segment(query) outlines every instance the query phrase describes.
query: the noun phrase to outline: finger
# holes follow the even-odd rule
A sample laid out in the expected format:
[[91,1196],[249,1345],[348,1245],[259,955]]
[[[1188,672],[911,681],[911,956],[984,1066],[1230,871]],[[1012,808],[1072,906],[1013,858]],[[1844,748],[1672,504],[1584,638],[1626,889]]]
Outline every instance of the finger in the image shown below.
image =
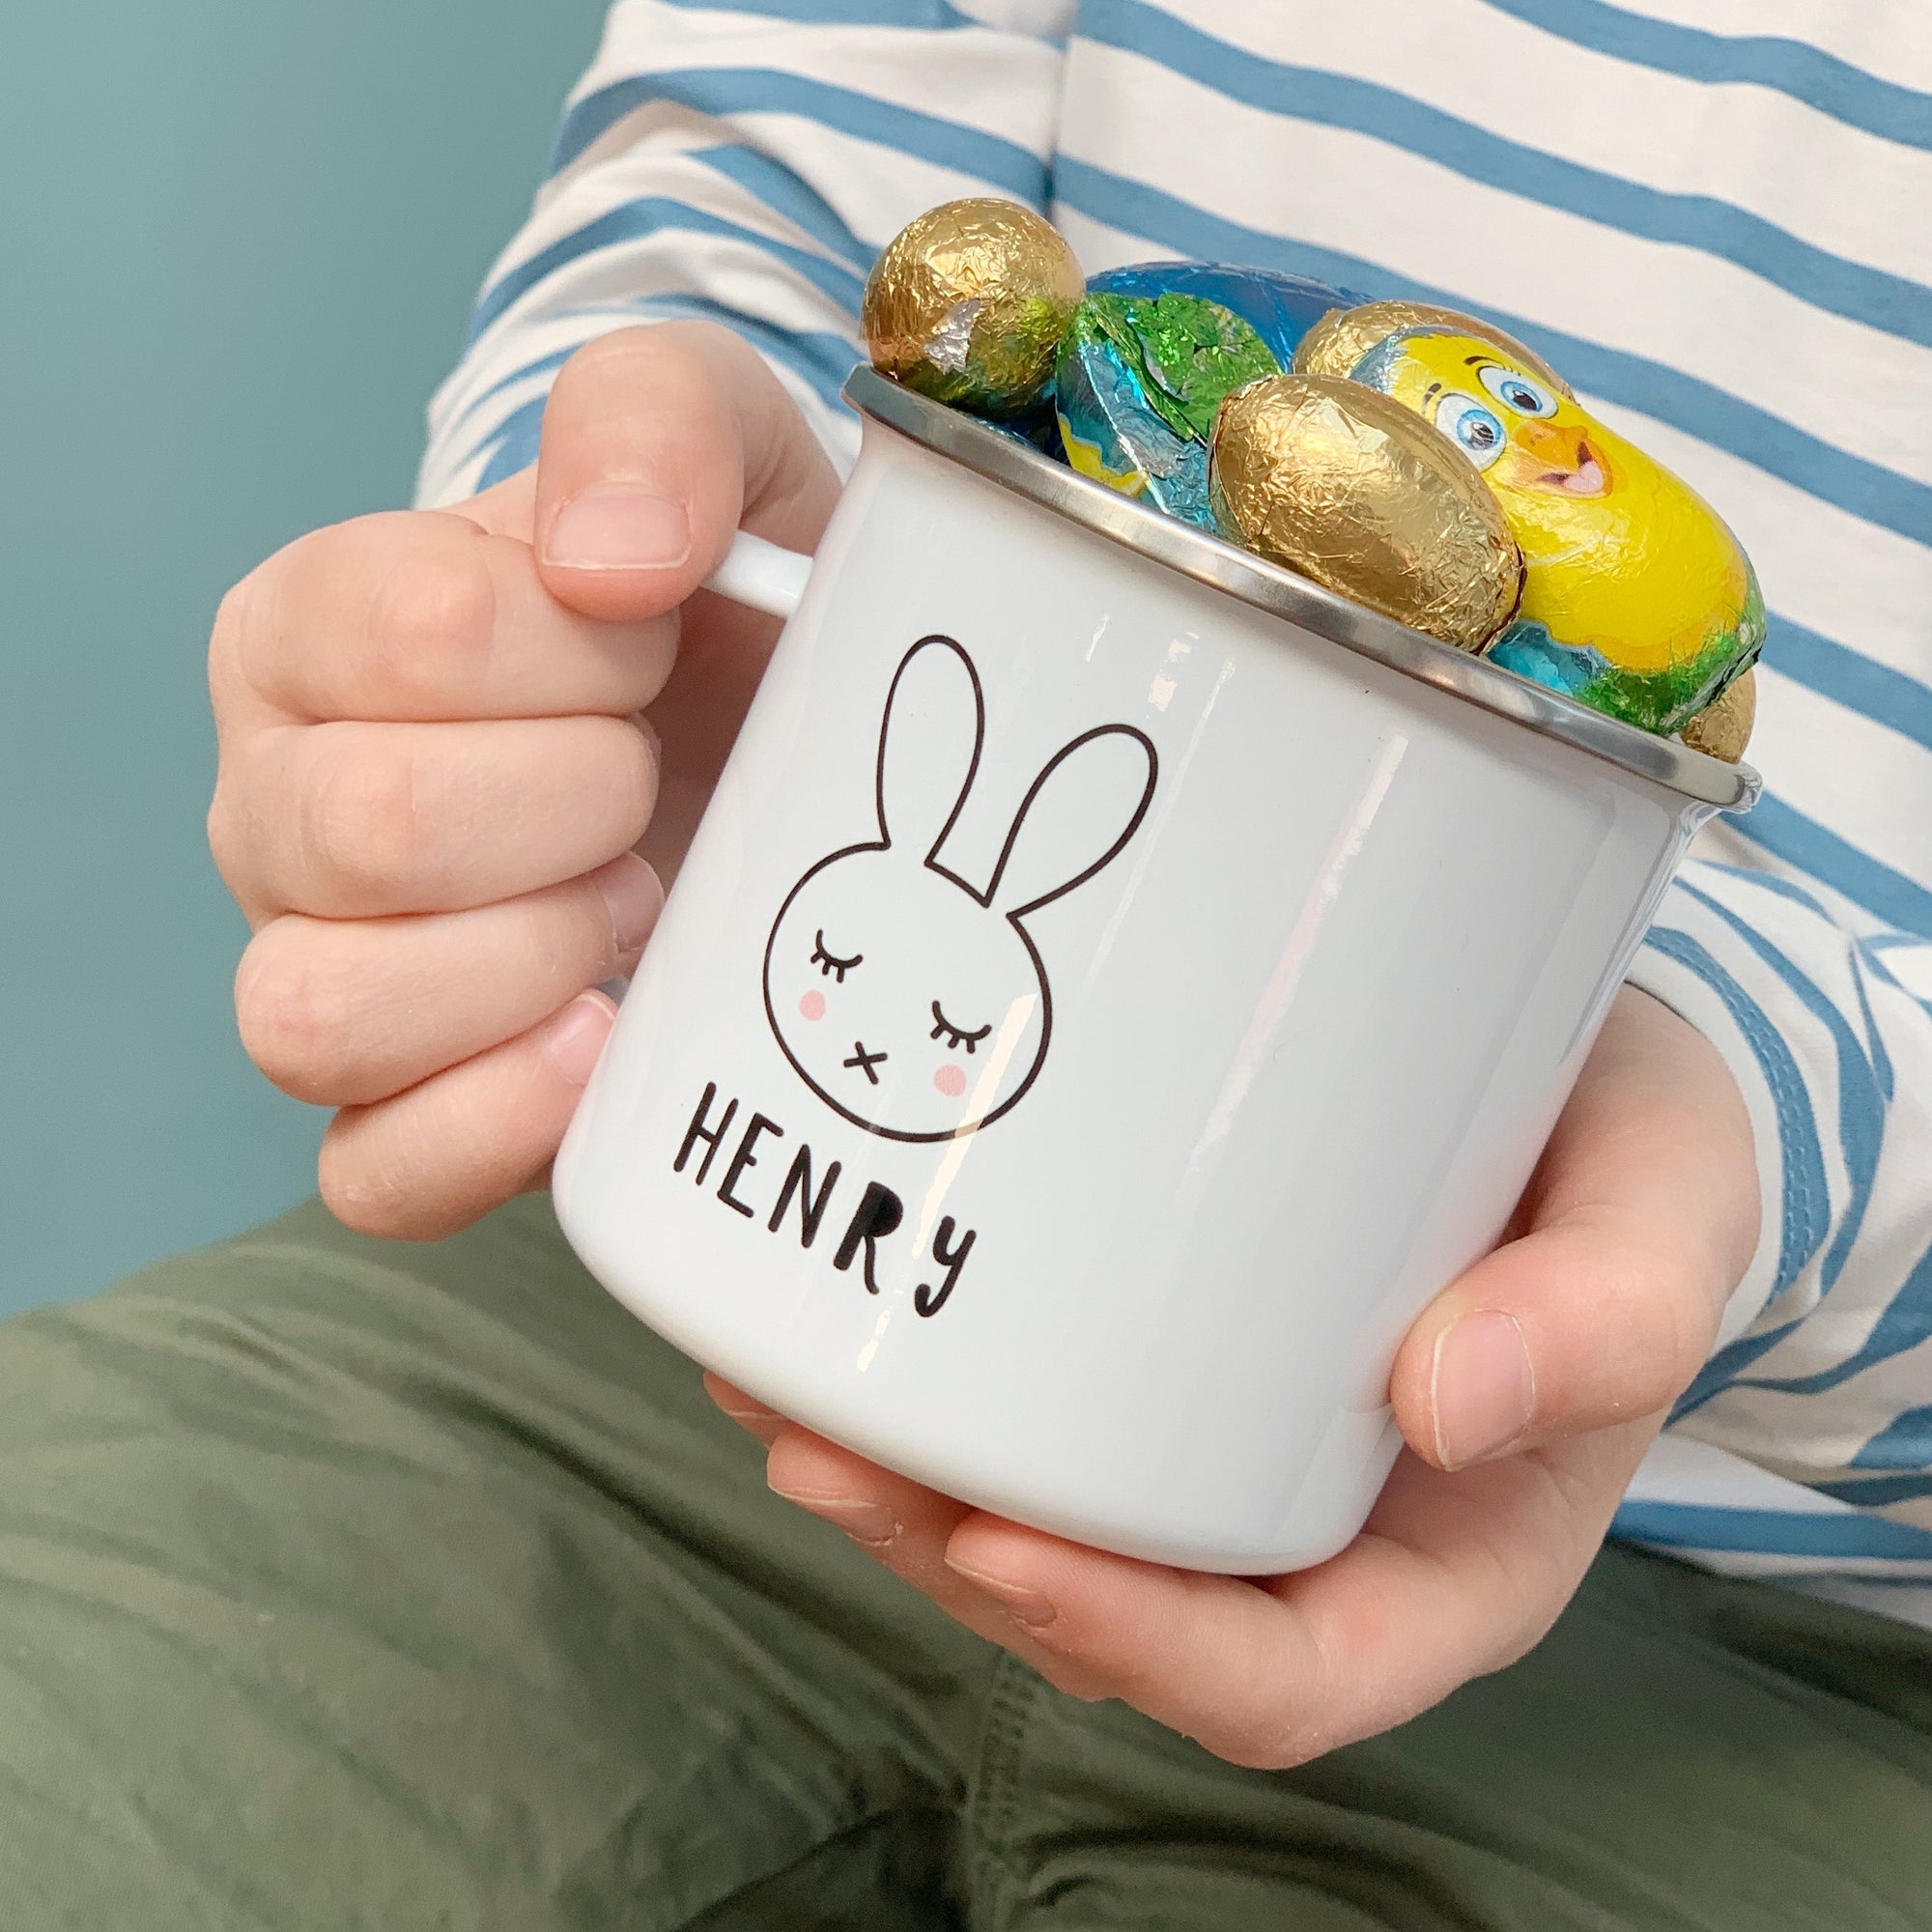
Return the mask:
[[225,599],[211,645],[211,677],[220,714],[261,711],[270,719],[420,722],[600,713],[621,717],[649,705],[668,676],[677,642],[675,614],[617,623],[596,622],[559,605],[543,587],[530,547],[454,515],[399,513],[367,517],[304,537],[274,556]]
[[589,872],[638,842],[651,817],[658,762],[653,737],[631,722],[600,717],[432,724],[338,723],[261,732],[236,754],[236,797],[247,800],[245,819],[229,827],[220,854],[231,885],[253,919],[288,910],[335,919],[461,910],[527,893]]
[[767,365],[739,336],[706,324],[665,324],[611,333],[582,350],[560,373],[547,406],[534,510],[538,558],[545,585],[565,605],[594,618],[630,621],[673,610],[691,596],[720,562],[741,524],[777,543],[804,551],[814,548],[837,494],[837,478],[819,443]]
[[538,1181],[549,1167],[611,1029],[615,1009],[604,995],[586,991],[542,1025],[387,1100],[339,1112],[325,1135],[319,1167],[323,1200],[345,1225],[375,1237],[438,1240],[455,1233]]
[[1404,1341],[1392,1377],[1391,1397],[1408,1443],[1438,1467],[1452,1468],[1659,1411],[1683,1392],[1707,1358],[1726,1300],[1749,1262],[1759,1223],[1753,1143],[1744,1103],[1716,1051],[1695,1031],[1645,995],[1622,995],[1555,1131],[1525,1202],[1526,1234],[1482,1261],[1431,1305]]
[[585,877],[509,900],[452,914],[344,922],[287,915],[270,922],[251,942],[237,972],[236,1004],[242,1037],[250,1057],[271,1082],[300,1100],[332,1106],[362,1105],[391,1096],[533,1027],[583,990],[629,969],[655,923],[665,895],[657,876],[643,861],[626,853]]
[[882,1468],[801,1428],[787,1426],[772,1440],[767,1466],[767,1483],[779,1494],[838,1526],[878,1561],[970,1630],[1022,1657],[1070,1695],[1091,1698],[1112,1693],[1083,1663],[1044,1648],[945,1560],[949,1542],[972,1511],[965,1505]]
[[492,534],[509,536],[526,545],[533,545],[536,494],[536,468],[533,464],[474,497],[448,506],[445,513],[462,517]]
[[1450,1477],[1405,1457],[1365,1533],[1331,1562],[1266,1583],[1166,1569],[1082,1548],[984,1515],[966,1518],[952,1537],[948,1559],[1043,1649],[1141,1711],[1239,1766],[1282,1770],[1406,1721],[1469,1679],[1516,1661],[1545,1634],[1580,1578],[1651,1433],[1646,1426]]
[[702,1379],[706,1394],[724,1415],[757,1438],[768,1448],[791,1426],[782,1415],[712,1373],[706,1372]]

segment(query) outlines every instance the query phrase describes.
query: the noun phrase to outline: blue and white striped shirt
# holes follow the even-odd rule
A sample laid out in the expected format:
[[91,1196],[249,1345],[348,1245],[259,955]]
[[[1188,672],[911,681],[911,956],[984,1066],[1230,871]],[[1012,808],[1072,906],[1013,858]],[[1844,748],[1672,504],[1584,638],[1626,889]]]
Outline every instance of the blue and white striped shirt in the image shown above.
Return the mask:
[[571,100],[533,216],[490,275],[463,362],[435,400],[421,499],[451,501],[531,462],[548,384],[572,351],[605,329],[649,318],[713,317],[766,354],[836,458],[849,461],[857,432],[836,392],[860,349],[856,311],[872,256],[911,214],[951,196],[995,190],[1046,211],[1090,270],[1178,253],[1267,265],[1487,313],[1543,352],[1611,426],[1652,450],[1722,508],[1757,562],[1772,617],[1752,754],[1770,783],[1750,818],[1712,829],[1669,898],[1633,976],[1714,1039],[1745,1091],[1758,1139],[1765,1204],[1761,1245],[1712,1359],[1647,1463],[1619,1517],[1620,1533],[1737,1574],[1767,1576],[1932,1625],[1932,7],[1916,0],[618,0],[599,57]]

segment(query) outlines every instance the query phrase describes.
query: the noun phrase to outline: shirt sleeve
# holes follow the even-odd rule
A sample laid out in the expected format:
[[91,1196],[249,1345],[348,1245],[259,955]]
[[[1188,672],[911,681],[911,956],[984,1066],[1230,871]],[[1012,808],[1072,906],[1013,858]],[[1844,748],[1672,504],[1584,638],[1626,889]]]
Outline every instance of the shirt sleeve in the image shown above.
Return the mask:
[[416,501],[430,507],[461,499],[526,467],[536,456],[544,404],[557,369],[586,341],[619,327],[676,318],[708,318],[737,331],[764,355],[841,469],[856,451],[857,428],[838,390],[861,352],[857,321],[865,277],[879,249],[916,213],[951,197],[994,192],[1043,209],[1055,134],[1069,0],[623,0],[611,11],[598,58],[569,99],[533,214],[488,275],[459,365],[434,399]]
[[1717,1350],[1673,1415],[1672,1432],[1894,1523],[1899,1553],[1932,1574],[1932,943],[1912,934],[1849,923],[1817,894],[1778,872],[1692,861],[1677,880],[1630,977],[1699,1028],[1722,1052],[1751,1113],[1759,1156],[1764,1216],[1755,1259],[1729,1308]]

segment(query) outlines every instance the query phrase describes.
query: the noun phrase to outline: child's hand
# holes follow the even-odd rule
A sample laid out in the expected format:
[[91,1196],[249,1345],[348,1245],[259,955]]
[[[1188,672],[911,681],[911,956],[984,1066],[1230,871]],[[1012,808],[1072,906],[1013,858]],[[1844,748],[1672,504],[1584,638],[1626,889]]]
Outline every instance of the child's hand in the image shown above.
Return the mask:
[[588,989],[630,965],[643,943],[759,674],[777,626],[706,595],[684,607],[741,526],[805,552],[814,547],[838,487],[821,448],[764,364],[737,336],[704,325],[669,325],[608,336],[577,355],[554,385],[538,467],[453,512],[375,516],[308,536],[265,564],[225,600],[210,651],[221,766],[209,830],[219,867],[256,932],[237,978],[243,1042],[268,1076],[299,1098],[339,1107],[320,1160],[323,1194],[350,1226],[389,1236],[440,1236],[542,1179],[611,1020],[611,1003]]
[[967,1626],[1032,1661],[1057,1685],[1081,1696],[1117,1696],[1238,1764],[1280,1769],[1395,1725],[1533,1647],[1571,1597],[1665,1409],[1706,1360],[1725,1300],[1749,1261],[1760,1224],[1753,1140],[1741,1096],[1716,1051],[1688,1025],[1646,996],[1626,990],[1611,1014],[1504,1244],[1437,1298],[1409,1332],[1395,1368],[1391,1397],[1409,1445],[1362,1536],[1337,1558],[1307,1572],[1262,1583],[1191,1575],[1093,1551],[974,1511],[860,1461],[714,1381],[719,1404],[769,1443],[772,1487],[835,1522]]

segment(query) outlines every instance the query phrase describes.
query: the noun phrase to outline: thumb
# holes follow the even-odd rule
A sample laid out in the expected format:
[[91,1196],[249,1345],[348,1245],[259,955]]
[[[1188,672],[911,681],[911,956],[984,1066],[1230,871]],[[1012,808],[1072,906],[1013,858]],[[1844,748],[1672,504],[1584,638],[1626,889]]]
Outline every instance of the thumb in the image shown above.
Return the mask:
[[1717,1050],[1677,1015],[1628,987],[1619,997],[1559,1122],[1524,1201],[1518,1237],[1480,1262],[1424,1311],[1405,1341],[1392,1377],[1391,1398],[1409,1444],[1437,1467],[1453,1467],[1658,1413],[1687,1386],[1706,1359],[1725,1302],[1751,1259],[1760,1218],[1755,1151],[1744,1101]]
[[561,603],[592,618],[633,622],[681,606],[720,563],[741,525],[785,547],[810,551],[820,535],[839,487],[829,460],[788,395],[757,354],[730,331],[711,324],[668,323],[619,330],[581,350],[559,374],[547,406],[536,481],[534,534],[539,570],[548,590]]

